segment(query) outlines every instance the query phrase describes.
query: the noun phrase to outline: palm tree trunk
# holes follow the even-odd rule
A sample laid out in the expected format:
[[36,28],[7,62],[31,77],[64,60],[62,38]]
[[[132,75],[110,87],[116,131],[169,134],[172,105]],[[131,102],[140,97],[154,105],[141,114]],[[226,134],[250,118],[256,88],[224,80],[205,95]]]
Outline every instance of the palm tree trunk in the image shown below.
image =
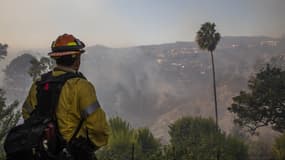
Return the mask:
[[215,118],[217,130],[218,130],[218,117],[217,102],[216,90],[216,86],[215,71],[215,67],[214,62],[213,51],[211,51],[210,54],[211,54],[212,66],[213,80],[214,97],[215,107]]
[[[213,55],[213,51],[210,52],[211,56],[212,64],[213,82],[214,95],[215,109],[215,114],[216,130],[217,131],[216,134],[218,135],[219,126],[218,125],[218,116],[217,103],[216,88],[215,70],[214,59]],[[217,138],[217,152],[216,159],[219,160],[220,158],[220,150],[219,141]]]

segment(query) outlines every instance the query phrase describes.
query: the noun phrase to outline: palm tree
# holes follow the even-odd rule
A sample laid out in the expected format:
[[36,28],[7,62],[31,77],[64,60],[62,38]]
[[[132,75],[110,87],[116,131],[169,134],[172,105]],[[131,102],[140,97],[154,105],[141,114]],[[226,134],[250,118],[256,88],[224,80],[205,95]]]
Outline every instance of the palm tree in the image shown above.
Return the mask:
[[209,51],[211,55],[212,64],[213,82],[214,95],[215,107],[216,125],[218,131],[218,120],[217,101],[216,90],[215,71],[215,67],[214,62],[213,51],[215,50],[218,43],[221,37],[220,33],[216,32],[215,25],[216,27],[215,23],[205,22],[207,23],[202,24],[201,28],[200,29],[197,33],[196,37],[196,41],[198,44],[200,48],[200,49]]

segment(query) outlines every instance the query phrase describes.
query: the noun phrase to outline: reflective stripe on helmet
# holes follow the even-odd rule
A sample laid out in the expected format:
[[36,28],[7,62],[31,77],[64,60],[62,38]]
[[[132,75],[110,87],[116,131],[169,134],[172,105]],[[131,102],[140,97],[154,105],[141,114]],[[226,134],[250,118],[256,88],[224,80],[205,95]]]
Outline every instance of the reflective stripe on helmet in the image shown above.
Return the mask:
[[83,118],[86,118],[93,113],[99,108],[100,108],[100,103],[99,105],[98,99],[97,101],[84,109],[82,113]]
[[53,52],[49,53],[49,56],[54,57],[58,57],[68,55],[79,54],[83,52],[81,51],[69,51],[65,52]]
[[75,46],[79,45],[75,42],[71,42],[67,43],[67,46]]

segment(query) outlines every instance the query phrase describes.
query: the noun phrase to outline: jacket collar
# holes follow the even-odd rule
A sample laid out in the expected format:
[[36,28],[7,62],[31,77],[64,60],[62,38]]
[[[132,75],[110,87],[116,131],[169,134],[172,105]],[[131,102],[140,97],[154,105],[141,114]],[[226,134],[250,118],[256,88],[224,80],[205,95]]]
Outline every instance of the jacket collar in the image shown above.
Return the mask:
[[77,73],[77,71],[69,67],[67,67],[58,65],[52,70],[55,71],[59,71],[68,72]]

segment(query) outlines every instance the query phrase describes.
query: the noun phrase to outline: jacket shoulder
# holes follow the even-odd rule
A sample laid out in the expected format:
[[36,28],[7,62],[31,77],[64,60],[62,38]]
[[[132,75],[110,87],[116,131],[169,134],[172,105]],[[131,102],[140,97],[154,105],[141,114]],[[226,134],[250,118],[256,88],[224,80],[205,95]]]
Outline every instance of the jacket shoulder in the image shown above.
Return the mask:
[[86,79],[78,77],[74,77],[76,78],[69,79],[68,82],[79,87],[80,88],[94,88],[94,86],[91,82]]

